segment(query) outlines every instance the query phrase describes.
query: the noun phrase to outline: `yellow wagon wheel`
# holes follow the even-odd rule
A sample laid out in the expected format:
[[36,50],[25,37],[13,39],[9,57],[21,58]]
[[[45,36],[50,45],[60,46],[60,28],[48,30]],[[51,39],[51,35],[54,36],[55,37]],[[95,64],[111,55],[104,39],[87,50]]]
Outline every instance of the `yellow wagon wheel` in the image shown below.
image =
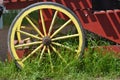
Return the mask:
[[[38,58],[38,61],[43,62],[46,60],[49,64],[52,69],[55,67],[55,63],[58,61],[59,64],[63,63],[67,65],[73,60],[81,55],[82,55],[82,51],[84,50],[84,37],[83,30],[79,21],[75,14],[69,9],[60,4],[51,2],[42,2],[40,3],[36,3],[29,6],[21,11],[16,17],[11,25],[9,32],[8,39],[8,45],[10,53],[12,57],[16,62],[18,67],[23,68],[26,61],[32,58],[33,59]],[[23,56],[19,56],[19,54],[21,55]],[[16,43],[14,42],[17,41]]]

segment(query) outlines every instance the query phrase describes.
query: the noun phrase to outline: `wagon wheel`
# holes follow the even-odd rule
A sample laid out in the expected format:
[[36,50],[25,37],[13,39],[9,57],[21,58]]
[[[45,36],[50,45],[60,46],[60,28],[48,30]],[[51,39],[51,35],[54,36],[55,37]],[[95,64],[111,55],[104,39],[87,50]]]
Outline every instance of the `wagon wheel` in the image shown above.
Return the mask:
[[[8,45],[12,58],[16,61],[17,65],[19,68],[23,68],[26,62],[30,59],[37,58],[40,63],[45,61],[46,60],[49,64],[52,69],[54,68],[56,64],[55,64],[57,60],[59,63],[59,64],[63,63],[67,65],[73,60],[77,58],[81,55],[84,48],[84,39],[83,30],[81,26],[79,21],[73,12],[67,8],[62,5],[56,3],[46,2],[42,2],[40,3],[36,3],[32,5],[31,5],[24,9],[17,15],[12,24],[9,31],[8,41]],[[17,40],[17,43],[14,42]],[[21,55],[23,56],[19,56],[19,54]],[[21,52],[21,53],[19,52],[20,50]]]

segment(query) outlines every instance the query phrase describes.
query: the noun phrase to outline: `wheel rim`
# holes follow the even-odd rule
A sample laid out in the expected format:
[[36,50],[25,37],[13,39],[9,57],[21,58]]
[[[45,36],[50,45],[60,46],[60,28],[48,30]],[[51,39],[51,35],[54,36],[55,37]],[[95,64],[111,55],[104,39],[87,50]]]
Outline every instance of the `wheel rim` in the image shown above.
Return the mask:
[[[11,53],[13,57],[21,67],[24,67],[24,63],[27,59],[31,58],[34,54],[39,54],[35,52],[40,52],[39,57],[39,61],[41,61],[42,60],[44,55],[47,55],[44,53],[48,53],[49,59],[50,64],[52,69],[53,69],[52,55],[54,54],[58,55],[56,56],[61,59],[61,61],[65,63],[65,64],[69,64],[67,63],[71,61],[66,59],[64,56],[64,54],[67,53],[69,53],[70,54],[66,56],[70,56],[72,52],[74,56],[75,57],[79,57],[81,52],[83,48],[83,33],[80,27],[80,25],[75,17],[68,11],[62,7],[54,5],[50,3],[50,4],[41,5],[37,5],[37,4],[29,8],[28,8],[19,15],[13,24],[12,28],[10,32],[10,47]],[[52,10],[53,14],[52,15],[51,22],[49,26],[49,29],[46,29],[46,22],[45,17],[43,14],[46,9],[48,10],[46,11]],[[40,19],[42,27],[43,30],[41,31],[38,26],[36,26],[35,22],[31,18],[31,14],[37,12],[38,10],[38,13],[37,13]],[[28,47],[28,51],[29,50],[27,55],[21,58],[18,56],[17,51],[20,48],[25,49],[25,47]],[[58,26],[58,22],[57,25],[58,28],[54,27],[56,22],[57,18],[62,19],[64,23]],[[18,42],[19,42],[18,44],[14,44],[15,36],[15,34],[17,34]],[[59,15],[61,14],[67,17],[67,19],[63,20]],[[66,27],[68,27],[72,29],[70,30],[66,29]],[[27,28],[32,28],[32,32],[29,32],[31,31]],[[24,25],[27,23],[24,23],[24,21],[28,23],[25,27]],[[69,27],[69,25],[72,25],[73,28]],[[72,32],[73,29],[75,29],[75,32]],[[30,40],[29,42],[24,42],[25,41],[27,41]],[[21,41],[23,41],[23,43],[20,44]],[[62,54],[63,50],[65,53],[63,54]],[[64,30],[66,31],[64,34]],[[62,32],[63,29],[63,34]],[[75,44],[72,43],[74,42]],[[32,45],[32,50],[31,48]],[[49,9],[48,7],[49,5]],[[55,28],[57,29],[54,29]],[[71,41],[68,41],[69,40]],[[72,47],[74,48],[71,48]]]

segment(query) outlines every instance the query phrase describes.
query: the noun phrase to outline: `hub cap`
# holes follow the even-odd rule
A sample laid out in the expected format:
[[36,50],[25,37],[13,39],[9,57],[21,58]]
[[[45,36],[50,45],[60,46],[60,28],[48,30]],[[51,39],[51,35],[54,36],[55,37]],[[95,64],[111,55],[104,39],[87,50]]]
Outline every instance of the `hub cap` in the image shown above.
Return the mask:
[[47,36],[42,39],[42,43],[47,46],[49,46],[51,44],[51,40],[49,36]]

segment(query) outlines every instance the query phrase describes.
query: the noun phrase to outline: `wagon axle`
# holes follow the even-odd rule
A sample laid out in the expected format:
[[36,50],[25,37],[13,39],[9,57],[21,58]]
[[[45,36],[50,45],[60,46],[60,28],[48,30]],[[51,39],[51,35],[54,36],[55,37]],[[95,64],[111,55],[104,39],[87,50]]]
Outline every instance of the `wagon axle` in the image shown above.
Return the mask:
[[49,36],[45,36],[42,40],[42,43],[47,46],[49,46],[51,43],[51,38]]

